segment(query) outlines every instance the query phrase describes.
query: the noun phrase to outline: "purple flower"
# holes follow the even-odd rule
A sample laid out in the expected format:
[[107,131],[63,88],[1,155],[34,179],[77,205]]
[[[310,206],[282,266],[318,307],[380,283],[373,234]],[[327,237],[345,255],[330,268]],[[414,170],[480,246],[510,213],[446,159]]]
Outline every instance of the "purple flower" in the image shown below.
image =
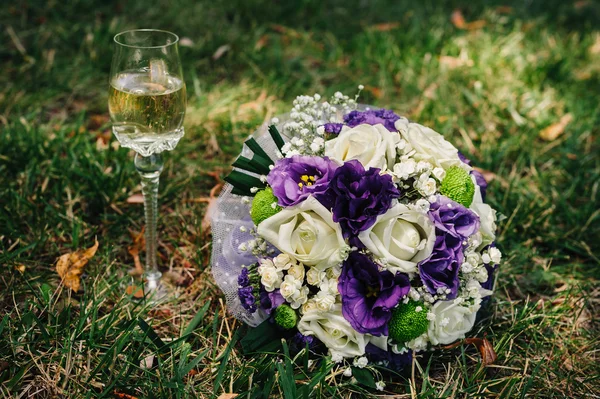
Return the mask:
[[366,255],[353,251],[342,266],[342,273],[339,279],[338,288],[342,298],[342,312],[344,317],[357,332],[367,333],[377,336],[388,335],[388,322],[391,317],[391,311],[410,290],[410,284],[408,276],[401,273],[393,274],[388,271],[379,271],[379,267]]
[[472,211],[444,196],[438,196],[436,201],[430,205],[429,216],[435,227],[436,233],[436,240],[431,256],[419,263],[420,277],[430,293],[434,295],[441,291],[447,295],[447,299],[452,299],[456,297],[459,285],[458,270],[464,259],[463,242],[478,230],[480,222],[478,216]]
[[455,237],[465,239],[478,231],[480,225],[479,218],[474,212],[444,196],[438,195],[436,202],[430,204],[429,217],[437,229],[450,234]]
[[241,304],[248,312],[253,313],[257,310],[256,299],[254,295],[252,286],[248,286],[246,287],[242,287],[238,289],[238,294]]
[[[432,254],[426,259],[419,263],[419,270],[421,279],[428,290],[432,295],[437,294],[439,290],[446,294],[448,299],[454,299],[458,293],[459,283],[458,272],[464,258],[461,239],[454,237],[450,234],[436,230],[436,242]],[[450,291],[448,294],[446,290]]]
[[393,371],[400,371],[412,363],[413,354],[411,350],[402,354],[396,354],[390,350],[386,351],[371,343],[369,343],[365,348],[366,355],[370,362],[381,365]]
[[249,272],[247,268],[245,267],[244,267],[238,277],[238,285],[242,287],[245,287],[249,285],[250,283]]
[[320,341],[316,337],[308,335],[304,335],[299,332],[297,332],[291,339],[289,342],[291,354],[297,354],[308,346],[308,350],[312,350]]
[[401,118],[390,110],[382,109],[377,110],[359,111],[353,111],[344,116],[344,121],[348,126],[353,127],[363,124],[375,125],[378,124],[383,124],[388,130],[394,132],[398,130],[395,127],[395,122]]
[[336,135],[338,135],[341,131],[344,125],[343,123],[327,123],[323,125],[324,127],[325,133]]
[[393,182],[390,175],[380,175],[380,168],[369,168],[366,172],[360,161],[352,160],[347,162],[336,170],[329,184],[329,189],[321,201],[325,206],[332,209],[333,220],[340,224],[345,238],[355,238],[359,232],[371,227],[375,223],[377,216],[384,213],[391,207],[393,199],[400,196],[400,192]]
[[328,183],[338,165],[327,157],[305,156],[296,155],[290,158],[284,158],[277,161],[274,168],[270,171],[267,177],[268,184],[272,187],[274,195],[278,198],[278,204],[285,207],[295,205],[302,201],[312,194],[318,200],[328,187]]
[[[479,186],[482,198],[482,201],[485,201],[486,193],[488,184],[485,179],[482,173],[474,169],[469,173],[475,177],[476,183]],[[467,158],[459,151],[458,154],[459,157],[462,162],[468,165],[471,165],[471,161]]]
[[271,314],[277,307],[285,302],[285,300],[281,294],[279,289],[277,289],[272,292],[268,292],[261,289],[260,296],[260,306],[267,314]]

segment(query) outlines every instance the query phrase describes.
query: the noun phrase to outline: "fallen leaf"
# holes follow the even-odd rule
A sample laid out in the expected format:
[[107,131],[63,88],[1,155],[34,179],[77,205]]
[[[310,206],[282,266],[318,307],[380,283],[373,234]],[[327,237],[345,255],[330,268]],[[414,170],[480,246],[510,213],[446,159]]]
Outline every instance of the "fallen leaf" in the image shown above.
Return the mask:
[[56,263],[56,269],[64,284],[76,292],[80,289],[80,277],[82,274],[84,268],[88,262],[95,254],[98,248],[99,244],[97,240],[95,240],[95,244],[91,247],[87,249],[65,254],[59,257]]
[[228,393],[224,393],[226,394],[222,394],[216,399],[233,399],[237,397],[238,395],[239,394]]
[[128,247],[128,253],[133,257],[134,263],[135,268],[131,274],[140,276],[144,273],[144,269],[139,255],[140,251],[145,248],[146,242],[144,233],[146,228],[144,226],[141,231],[137,234],[131,231],[130,230],[130,235],[133,241],[132,245]]
[[268,44],[269,38],[267,35],[262,35],[257,41],[255,45],[254,50],[258,51],[259,50],[263,48]]
[[113,393],[117,399],[138,399],[137,397],[127,394],[118,392],[116,389]]
[[91,131],[93,130],[97,130],[98,129],[110,121],[110,117],[106,114],[95,114],[90,116],[88,120],[87,129]]
[[153,355],[149,355],[140,361],[140,368],[148,370],[152,369],[154,364],[155,356]]
[[476,346],[480,353],[482,360],[482,365],[487,366],[493,364],[497,359],[497,355],[494,350],[492,344],[485,338],[465,338],[464,343],[468,344],[472,344]]
[[456,9],[451,15],[451,21],[454,26],[459,29],[464,30],[477,30],[483,28],[486,24],[486,20],[478,20],[470,22],[466,22],[465,18],[460,10]]
[[223,45],[218,48],[212,56],[213,60],[217,60],[222,57],[225,53],[231,49],[231,46],[227,44],[228,45]]
[[387,23],[382,23],[374,25],[370,28],[370,30],[384,32],[388,31],[393,30],[400,27],[400,23],[398,22],[385,22]]
[[133,286],[131,285],[126,287],[126,293],[127,295],[131,295],[135,298],[140,299],[144,297],[144,293],[142,288],[138,286]]
[[132,204],[142,204],[144,203],[144,199],[143,194],[139,193],[136,193],[127,198],[126,202]]
[[211,190],[207,207],[206,208],[204,216],[201,223],[202,233],[207,234],[210,229],[210,218],[213,209],[216,205],[217,195],[221,189],[223,185],[222,183],[217,183]]
[[383,94],[381,89],[380,89],[376,87],[366,87],[366,89],[365,90],[369,92],[377,99],[381,98]]
[[591,2],[587,0],[579,0],[581,1],[577,1],[574,3],[574,7],[576,10],[580,10],[587,7],[587,6],[591,4]]
[[443,349],[452,349],[457,347],[463,344],[471,344],[475,345],[480,353],[482,360],[482,365],[487,366],[493,364],[497,360],[497,356],[490,342],[485,338],[468,338],[443,347]]
[[512,7],[508,6],[500,6],[496,7],[496,12],[500,14],[511,14],[513,10]]
[[552,141],[556,139],[563,134],[566,127],[572,120],[572,114],[568,113],[561,117],[560,121],[545,128],[540,132],[540,138],[546,141]]
[[22,264],[18,264],[20,265],[15,266],[15,269],[21,273],[22,275],[25,272],[26,268],[26,266]]

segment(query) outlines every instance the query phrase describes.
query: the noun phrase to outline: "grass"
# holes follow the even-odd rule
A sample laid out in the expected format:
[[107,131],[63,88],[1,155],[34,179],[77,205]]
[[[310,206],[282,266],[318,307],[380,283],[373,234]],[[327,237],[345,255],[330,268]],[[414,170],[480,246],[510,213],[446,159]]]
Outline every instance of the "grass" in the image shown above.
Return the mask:
[[[0,77],[0,390],[1,397],[134,397],[215,398],[224,393],[236,392],[242,397],[326,397],[471,398],[587,398],[600,397],[600,287],[600,146],[598,142],[600,119],[600,7],[594,1],[562,2],[416,2],[294,2],[226,1],[130,2],[78,0],[69,2],[16,0],[0,9],[2,73]],[[472,335],[490,339],[499,358],[493,366],[482,368],[475,348],[461,347],[436,353],[416,364],[405,376],[382,376],[387,383],[384,394],[354,383],[326,362],[309,368],[306,358],[275,360],[264,353],[245,358],[239,346],[244,329],[228,314],[210,272],[210,239],[202,224],[210,189],[225,176],[245,137],[264,121],[286,110],[295,95],[317,92],[328,96],[338,89],[352,94],[359,83],[366,85],[363,102],[391,108],[444,134],[492,178],[487,201],[508,218],[500,225],[499,244],[504,254],[496,295]],[[154,310],[130,300],[125,291],[133,261],[128,249],[143,226],[142,206],[127,200],[141,190],[131,153],[115,144],[107,117],[107,83],[114,33],[137,26],[169,29],[187,38],[181,50],[189,96],[185,138],[169,156],[161,178],[160,263],[179,296]],[[101,246],[85,270],[79,294],[62,286],[53,266],[59,255],[92,246],[97,236]],[[542,140],[539,134],[568,114],[573,118],[555,140]],[[453,10],[462,10],[466,24],[453,17]]]

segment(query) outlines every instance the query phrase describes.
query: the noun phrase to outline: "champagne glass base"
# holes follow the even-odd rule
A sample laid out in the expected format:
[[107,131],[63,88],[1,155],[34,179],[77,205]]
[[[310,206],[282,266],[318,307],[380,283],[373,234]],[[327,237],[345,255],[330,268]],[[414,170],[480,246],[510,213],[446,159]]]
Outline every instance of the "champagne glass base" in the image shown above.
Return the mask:
[[162,274],[158,272],[144,274],[144,297],[147,302],[151,304],[158,304],[166,301],[169,297],[168,292],[165,286],[161,281]]

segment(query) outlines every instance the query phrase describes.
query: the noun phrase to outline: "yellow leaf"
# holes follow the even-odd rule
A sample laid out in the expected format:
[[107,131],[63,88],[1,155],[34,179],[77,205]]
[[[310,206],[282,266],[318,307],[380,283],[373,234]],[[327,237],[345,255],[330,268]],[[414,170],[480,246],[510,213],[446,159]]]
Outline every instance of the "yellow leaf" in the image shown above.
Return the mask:
[[564,115],[560,120],[560,121],[547,127],[540,132],[540,138],[547,141],[552,141],[556,139],[561,135],[562,135],[567,125],[571,122],[572,118],[572,114],[569,113]]
[[221,394],[217,399],[233,399],[237,397],[238,396],[237,394],[229,393],[223,393],[225,394]]
[[99,244],[97,240],[95,240],[95,244],[91,247],[87,249],[65,254],[58,258],[56,264],[56,271],[63,281],[64,285],[76,292],[80,289],[80,276],[82,275],[84,267],[86,266],[88,262],[95,254],[98,248]]

